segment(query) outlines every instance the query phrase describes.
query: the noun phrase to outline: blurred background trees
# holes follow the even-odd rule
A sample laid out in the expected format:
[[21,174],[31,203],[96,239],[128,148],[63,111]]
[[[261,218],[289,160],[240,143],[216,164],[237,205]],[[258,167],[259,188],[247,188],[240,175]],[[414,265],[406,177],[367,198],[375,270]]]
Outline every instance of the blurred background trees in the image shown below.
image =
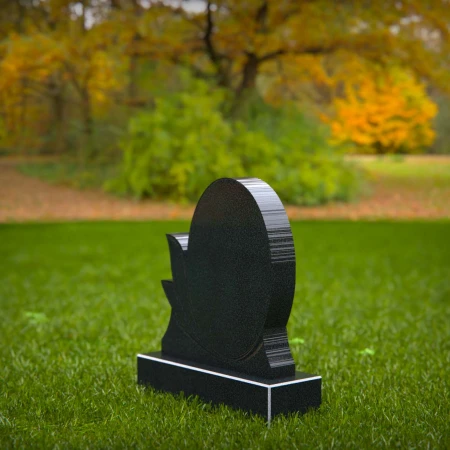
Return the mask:
[[289,202],[312,204],[334,199],[348,199],[356,189],[358,174],[339,156],[343,153],[388,153],[447,152],[450,79],[450,5],[449,0],[365,1],[285,0],[152,1],[148,0],[0,0],[0,153],[50,153],[73,161],[85,168],[95,164],[120,164],[119,176],[106,184],[109,189],[134,195],[193,200],[208,181],[220,175],[258,175],[275,184]]

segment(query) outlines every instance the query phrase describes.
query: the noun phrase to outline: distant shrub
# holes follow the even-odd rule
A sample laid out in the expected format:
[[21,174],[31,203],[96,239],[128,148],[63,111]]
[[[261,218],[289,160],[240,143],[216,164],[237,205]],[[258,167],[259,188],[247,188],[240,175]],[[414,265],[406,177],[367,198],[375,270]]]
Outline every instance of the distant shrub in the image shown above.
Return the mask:
[[426,86],[417,80],[415,76],[401,68],[393,66],[387,68],[381,73],[373,73],[369,70],[359,73],[359,80],[353,78],[351,82],[344,83],[345,97],[338,96],[334,99],[331,117],[324,115],[323,119],[330,123],[333,134],[333,140],[338,143],[352,142],[357,153],[380,154],[391,154],[395,153],[406,154],[421,153],[432,145],[436,136],[433,124],[438,110],[436,105],[427,93]]
[[248,123],[226,121],[220,110],[223,100],[221,92],[209,92],[204,85],[199,85],[194,93],[184,93],[157,99],[153,110],[141,112],[130,120],[128,132],[122,141],[122,148],[124,155],[122,175],[105,186],[109,190],[124,194],[131,194],[139,198],[148,197],[181,201],[196,201],[208,184],[219,177],[258,177],[269,183],[279,194],[283,201],[294,204],[314,205],[332,200],[347,200],[357,191],[359,176],[355,169],[338,157],[326,143],[326,136],[317,134],[317,130],[298,123],[295,131],[295,114],[291,123],[283,116],[270,118],[263,115],[249,119]]

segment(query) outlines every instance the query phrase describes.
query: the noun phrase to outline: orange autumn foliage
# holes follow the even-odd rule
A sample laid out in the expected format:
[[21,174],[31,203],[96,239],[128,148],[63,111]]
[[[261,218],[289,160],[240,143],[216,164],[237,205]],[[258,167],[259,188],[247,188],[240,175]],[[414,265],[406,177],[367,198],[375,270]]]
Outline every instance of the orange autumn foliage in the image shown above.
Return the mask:
[[437,113],[437,106],[427,95],[424,85],[416,81],[413,76],[399,69],[392,69],[386,72],[372,75],[369,73],[356,84],[350,81],[345,84],[345,98],[335,98],[334,103],[335,115],[326,119],[331,125],[333,141],[337,143],[355,143],[357,152],[376,153],[415,153],[432,144],[435,138],[432,122]]

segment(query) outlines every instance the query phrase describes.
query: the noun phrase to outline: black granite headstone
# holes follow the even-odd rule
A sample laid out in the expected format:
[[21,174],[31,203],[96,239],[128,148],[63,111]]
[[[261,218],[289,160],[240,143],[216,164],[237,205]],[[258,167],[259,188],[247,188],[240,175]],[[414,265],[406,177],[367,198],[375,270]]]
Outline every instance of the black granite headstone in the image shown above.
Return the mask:
[[286,328],[293,301],[295,285],[295,253],[292,234],[287,216],[279,197],[268,184],[257,178],[236,179],[224,178],[214,182],[205,191],[196,206],[189,233],[167,234],[170,253],[173,280],[162,280],[163,287],[172,308],[169,326],[162,340],[162,352],[138,355],[138,382],[165,391],[176,393],[183,391],[187,395],[197,395],[206,401],[225,404],[265,416],[269,421],[276,413],[303,412],[321,404],[321,377],[295,371],[295,364],[290,351]]

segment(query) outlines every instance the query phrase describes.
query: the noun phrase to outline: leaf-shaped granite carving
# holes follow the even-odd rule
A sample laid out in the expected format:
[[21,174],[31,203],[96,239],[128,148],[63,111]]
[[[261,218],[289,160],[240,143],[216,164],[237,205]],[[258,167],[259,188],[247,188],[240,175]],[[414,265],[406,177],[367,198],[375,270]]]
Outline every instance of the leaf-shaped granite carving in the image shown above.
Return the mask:
[[288,344],[286,328],[292,305],[295,286],[295,254],[292,234],[287,216],[281,201],[269,185],[257,178],[236,179],[224,178],[214,182],[205,191],[196,206],[189,233],[168,234],[173,281],[162,281],[164,290],[173,309],[168,329],[162,341],[162,354],[265,378],[281,378],[295,375],[295,367]]

